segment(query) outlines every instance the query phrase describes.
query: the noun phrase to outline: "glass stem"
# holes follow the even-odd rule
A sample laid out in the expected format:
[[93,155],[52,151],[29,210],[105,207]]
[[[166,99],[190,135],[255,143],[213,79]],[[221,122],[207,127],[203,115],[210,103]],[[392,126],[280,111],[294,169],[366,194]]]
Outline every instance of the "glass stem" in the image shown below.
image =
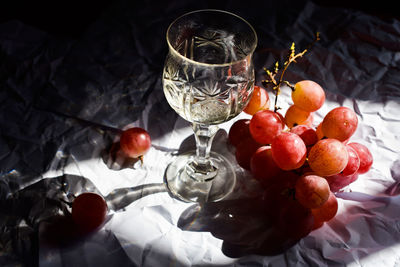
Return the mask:
[[213,139],[218,129],[218,126],[214,125],[195,124],[194,122],[193,127],[196,143],[196,155],[193,161],[188,164],[188,168],[187,170],[190,176],[196,180],[201,182],[210,180],[214,178],[217,173],[217,169],[212,163],[210,159],[210,152],[212,144]]

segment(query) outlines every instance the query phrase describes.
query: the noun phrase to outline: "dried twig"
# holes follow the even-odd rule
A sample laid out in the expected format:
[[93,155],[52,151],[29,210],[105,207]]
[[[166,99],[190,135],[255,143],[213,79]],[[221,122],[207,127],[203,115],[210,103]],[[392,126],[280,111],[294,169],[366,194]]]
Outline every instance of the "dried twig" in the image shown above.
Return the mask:
[[280,88],[282,84],[285,84],[293,90],[294,90],[294,86],[289,81],[283,80],[285,72],[291,63],[296,63],[296,60],[301,57],[313,47],[316,42],[320,40],[320,34],[321,33],[317,32],[313,41],[313,42],[308,45],[306,49],[299,53],[295,54],[295,43],[292,44],[290,48],[290,53],[286,61],[284,62],[282,71],[280,73],[279,80],[276,77],[279,71],[279,62],[277,61],[274,66],[273,70],[271,71],[265,68],[264,69],[268,77],[268,79],[262,81],[263,85],[267,87],[268,85],[272,85],[272,89],[274,90],[275,95],[274,110],[275,112],[280,109],[277,105],[277,100],[280,93]]

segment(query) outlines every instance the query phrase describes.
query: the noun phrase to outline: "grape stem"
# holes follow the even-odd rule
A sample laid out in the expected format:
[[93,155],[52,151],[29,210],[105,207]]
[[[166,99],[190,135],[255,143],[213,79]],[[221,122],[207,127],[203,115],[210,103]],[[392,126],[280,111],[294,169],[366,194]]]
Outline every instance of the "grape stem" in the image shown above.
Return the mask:
[[283,68],[277,81],[276,76],[279,71],[279,64],[278,60],[275,64],[273,71],[267,70],[269,69],[264,68],[264,70],[268,76],[269,79],[261,81],[265,87],[269,84],[273,85],[272,89],[274,90],[275,95],[274,108],[274,112],[276,112],[281,108],[277,106],[278,95],[280,94],[280,88],[282,83],[286,84],[289,87],[294,91],[294,86],[289,81],[283,80],[285,72],[291,63],[297,63],[296,60],[301,57],[314,46],[315,43],[320,40],[320,32],[316,32],[313,42],[308,45],[306,49],[299,53],[295,54],[295,43],[293,42],[290,49],[290,53],[286,61],[283,63]]
[[71,208],[72,207],[72,203],[65,200],[61,198],[59,198],[60,202],[62,202],[67,205]]

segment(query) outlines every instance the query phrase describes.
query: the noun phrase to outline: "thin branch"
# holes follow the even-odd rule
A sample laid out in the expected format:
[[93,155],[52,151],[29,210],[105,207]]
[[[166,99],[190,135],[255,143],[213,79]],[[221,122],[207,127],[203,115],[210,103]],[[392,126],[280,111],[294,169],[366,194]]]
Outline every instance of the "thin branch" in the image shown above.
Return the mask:
[[275,64],[274,69],[272,72],[264,67],[264,70],[268,76],[269,79],[261,81],[265,87],[268,83],[273,85],[272,89],[274,90],[275,95],[274,112],[280,109],[277,105],[277,100],[280,93],[280,87],[282,83],[286,84],[288,86],[294,91],[294,86],[289,82],[283,79],[286,71],[291,63],[294,62],[296,63],[296,59],[301,57],[314,46],[315,43],[320,40],[320,33],[316,32],[313,42],[308,45],[306,49],[299,53],[295,54],[295,43],[293,42],[290,48],[290,53],[287,59],[283,64],[283,68],[279,77],[279,80],[277,81],[275,76],[279,73],[279,65],[278,60]]

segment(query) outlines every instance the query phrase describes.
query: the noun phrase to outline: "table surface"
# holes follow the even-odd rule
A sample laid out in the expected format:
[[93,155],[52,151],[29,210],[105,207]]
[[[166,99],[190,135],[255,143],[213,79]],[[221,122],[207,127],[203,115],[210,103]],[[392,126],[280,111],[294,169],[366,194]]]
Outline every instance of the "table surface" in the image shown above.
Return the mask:
[[[375,15],[370,8],[358,9],[321,5],[308,1],[246,2],[246,6],[240,1],[192,1],[163,3],[146,1],[118,1],[112,4],[102,3],[92,9],[90,4],[76,12],[74,4],[56,7],[48,13],[42,11],[34,14],[43,15],[46,23],[35,21],[32,13],[27,19],[7,17],[0,25],[0,170],[0,266],[56,266],[253,266],[397,266],[400,262],[400,118],[400,21],[382,10]],[[205,8],[219,8],[241,15],[253,25],[260,39],[254,57],[257,85],[265,78],[264,68],[284,59],[292,42],[300,52],[313,40],[315,32],[321,32],[321,39],[305,56],[287,70],[286,79],[293,82],[308,79],[318,82],[326,91],[326,104],[314,114],[316,126],[330,109],[339,106],[348,106],[356,111],[360,125],[351,140],[367,145],[375,157],[372,169],[338,194],[339,210],[335,218],[288,249],[277,252],[268,248],[280,247],[270,240],[253,197],[261,192],[260,185],[245,171],[236,165],[238,181],[233,194],[223,201],[200,206],[194,203],[184,203],[170,196],[163,181],[164,170],[175,154],[193,148],[194,142],[191,127],[170,108],[164,97],[161,82],[161,73],[167,49],[165,33],[170,22],[185,12]],[[44,240],[56,217],[69,207],[66,203],[83,191],[93,191],[105,196],[110,209],[105,225],[97,232],[64,246],[51,246]],[[133,126],[143,127],[150,133],[153,145],[141,164],[131,162],[109,150],[118,142],[121,130]],[[241,114],[236,118],[221,125],[213,143],[213,149],[223,154],[235,163],[233,147],[227,143],[227,132],[234,121],[249,116]],[[279,101],[284,111],[291,104],[289,88],[283,88]],[[56,237],[69,229],[65,225],[56,224]]]

